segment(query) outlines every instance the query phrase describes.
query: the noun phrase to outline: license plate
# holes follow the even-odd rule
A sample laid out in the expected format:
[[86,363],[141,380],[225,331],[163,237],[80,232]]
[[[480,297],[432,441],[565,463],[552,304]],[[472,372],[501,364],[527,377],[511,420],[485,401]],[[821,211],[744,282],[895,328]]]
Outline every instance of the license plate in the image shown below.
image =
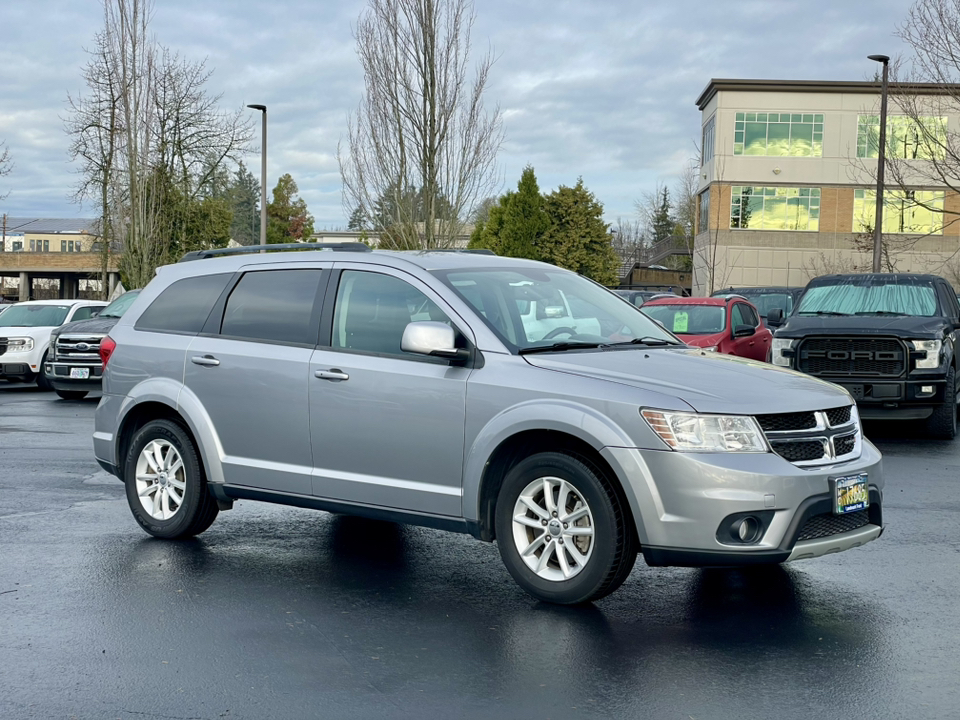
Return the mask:
[[835,489],[834,496],[834,512],[839,515],[859,511],[867,508],[869,504],[869,491],[867,473],[852,476],[840,477],[830,480]]
[[70,368],[70,378],[75,379],[89,379],[90,375],[90,368]]

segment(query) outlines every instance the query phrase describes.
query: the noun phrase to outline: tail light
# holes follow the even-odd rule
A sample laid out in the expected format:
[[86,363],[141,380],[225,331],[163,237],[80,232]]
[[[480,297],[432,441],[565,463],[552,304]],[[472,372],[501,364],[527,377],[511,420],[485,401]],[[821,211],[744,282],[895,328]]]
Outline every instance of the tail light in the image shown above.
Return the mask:
[[104,369],[105,369],[112,354],[117,346],[115,341],[107,335],[101,341],[99,347],[99,353]]

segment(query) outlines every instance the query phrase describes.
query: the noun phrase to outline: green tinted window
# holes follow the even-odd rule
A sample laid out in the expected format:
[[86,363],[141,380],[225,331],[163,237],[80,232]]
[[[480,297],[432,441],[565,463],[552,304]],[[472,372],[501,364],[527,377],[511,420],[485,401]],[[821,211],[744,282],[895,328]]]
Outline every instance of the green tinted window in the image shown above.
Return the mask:
[[733,186],[731,198],[731,229],[747,229],[819,231],[820,188],[801,188]]
[[[883,233],[904,234],[939,235],[943,233],[943,211],[944,191],[898,190],[889,190],[884,193],[882,229]],[[854,191],[854,215],[853,226],[854,232],[873,233],[876,215],[876,194],[874,190],[859,189]]]
[[734,136],[734,155],[816,157],[822,156],[822,145],[824,118],[823,114],[775,113],[737,113],[735,117]]
[[[913,118],[902,116],[888,116],[887,121],[886,156],[903,159],[942,159],[945,155],[947,121],[945,117],[929,117]],[[879,154],[879,115],[859,115],[858,122],[857,157],[864,158],[877,158]]]

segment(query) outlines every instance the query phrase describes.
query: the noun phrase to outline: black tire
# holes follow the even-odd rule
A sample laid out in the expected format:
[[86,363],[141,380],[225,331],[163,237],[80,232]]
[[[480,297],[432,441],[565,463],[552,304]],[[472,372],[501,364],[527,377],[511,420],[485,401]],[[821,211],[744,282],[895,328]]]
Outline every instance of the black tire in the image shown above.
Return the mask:
[[46,391],[53,389],[50,381],[47,377],[44,370],[45,364],[49,355],[45,352],[41,360],[40,369],[36,377],[36,383],[39,389]]
[[926,421],[926,431],[932,438],[951,440],[957,435],[956,374],[955,368],[951,367],[948,371],[945,384],[945,403],[941,406],[935,408],[932,414]]
[[[616,590],[627,578],[636,560],[638,548],[636,533],[625,501],[602,472],[586,459],[556,452],[546,452],[530,456],[513,467],[505,478],[497,500],[495,523],[497,542],[503,562],[518,584],[529,594],[542,601],[560,604],[578,604],[597,600]],[[514,511],[521,494],[538,480],[546,477],[562,479],[572,486],[589,508],[593,530],[591,550],[579,571],[568,579],[546,579],[528,566],[522,557],[514,533]],[[558,555],[554,554],[544,571],[561,572]],[[519,534],[530,533],[522,542],[533,537],[532,546],[539,529],[518,527]],[[572,560],[574,555],[566,555],[565,562]],[[566,552],[555,546],[554,553]],[[548,530],[544,530],[543,536],[548,537]]]
[[[185,430],[178,424],[169,420],[154,420],[143,427],[133,437],[124,466],[124,476],[128,504],[138,524],[148,533],[158,538],[177,539],[195,536],[209,528],[219,513],[219,508],[214,497],[209,492],[202,466],[193,442]],[[181,502],[167,501],[177,505],[167,518],[155,517],[147,508],[138,494],[137,467],[144,449],[155,440],[159,445],[175,449],[182,463],[183,473],[175,475],[177,482],[183,484]],[[146,497],[155,499],[160,487]]]
[[69,391],[56,389],[55,392],[61,398],[65,400],[79,400],[85,398],[89,391]]

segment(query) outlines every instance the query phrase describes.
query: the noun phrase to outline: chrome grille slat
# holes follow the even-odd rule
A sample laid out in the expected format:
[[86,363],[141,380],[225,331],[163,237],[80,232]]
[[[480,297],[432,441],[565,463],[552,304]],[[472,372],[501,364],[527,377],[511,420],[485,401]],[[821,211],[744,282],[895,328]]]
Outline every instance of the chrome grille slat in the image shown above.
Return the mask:
[[[69,361],[100,362],[99,345],[104,336],[77,335],[79,336],[58,336],[56,343],[56,356],[58,361]],[[87,347],[81,350],[77,346],[87,345]]]
[[763,431],[772,450],[788,461],[800,467],[824,466],[857,458],[861,451],[862,433],[854,404],[845,407],[816,411],[755,416],[757,421]]

